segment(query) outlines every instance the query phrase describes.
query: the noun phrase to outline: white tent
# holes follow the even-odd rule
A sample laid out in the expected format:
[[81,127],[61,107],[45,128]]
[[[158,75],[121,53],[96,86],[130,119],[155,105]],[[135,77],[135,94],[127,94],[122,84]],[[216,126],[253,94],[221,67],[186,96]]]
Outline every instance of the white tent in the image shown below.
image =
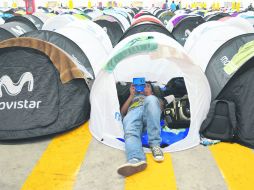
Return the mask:
[[104,13],[108,15],[110,15],[114,17],[120,21],[123,27],[122,30],[123,28],[123,32],[127,30],[130,26],[130,24],[127,19],[126,17],[115,11],[111,11],[105,10]]
[[42,19],[40,20],[44,23],[50,18],[55,16],[57,16],[52,13],[48,14],[50,13],[37,12],[36,11],[33,15],[37,16],[39,19]]
[[246,19],[250,24],[254,25],[254,12],[252,11],[248,11],[246,12],[241,13],[236,17],[240,17]]
[[245,19],[240,17],[225,17],[224,19],[226,20],[223,20],[223,18],[218,21],[222,21],[227,24],[243,29],[246,33],[253,33],[254,31],[253,25]]
[[59,15],[52,17],[48,19],[47,19],[42,28],[42,30],[45,30],[54,31],[65,26],[70,23],[76,20],[78,20],[78,19],[71,15],[66,14],[64,15]]
[[244,29],[246,28],[240,28],[234,25],[228,24],[218,21],[212,21],[202,24],[193,30],[186,41],[184,47],[188,54],[193,60],[195,64],[199,65],[204,72],[206,68],[208,63],[212,56],[219,47],[227,41],[239,35],[249,32]]
[[70,23],[65,26],[72,27],[80,27],[86,30],[90,31],[91,35],[95,36],[100,42],[104,47],[105,51],[109,54],[112,50],[112,44],[110,40],[108,35],[107,34],[99,25],[94,22],[87,19],[85,20],[77,20]]
[[198,66],[194,65],[185,52],[182,46],[171,38],[163,34],[153,32],[149,33],[141,33],[130,36],[119,43],[115,48],[105,63],[106,64],[97,76],[92,87],[90,96],[91,106],[91,112],[89,126],[91,132],[96,139],[107,145],[124,150],[124,142],[118,139],[123,139],[123,129],[116,86],[116,82],[120,81],[131,82],[134,77],[144,77],[149,81],[156,81],[162,84],[166,84],[171,79],[177,77],[183,77],[185,81],[186,86],[190,103],[191,120],[188,134],[184,139],[164,148],[164,151],[178,151],[190,148],[198,145],[200,141],[199,134],[199,129],[202,122],[206,117],[209,108],[211,95],[210,94],[210,88],[207,80],[204,74]]
[[86,55],[89,60],[94,72],[95,76],[96,77],[99,71],[102,67],[103,62],[108,56],[109,55],[108,50],[106,50],[104,46],[101,42],[99,38],[92,34],[88,27],[86,29],[81,27],[67,26],[64,27],[54,31],[61,34],[67,37],[76,43],[83,51]]

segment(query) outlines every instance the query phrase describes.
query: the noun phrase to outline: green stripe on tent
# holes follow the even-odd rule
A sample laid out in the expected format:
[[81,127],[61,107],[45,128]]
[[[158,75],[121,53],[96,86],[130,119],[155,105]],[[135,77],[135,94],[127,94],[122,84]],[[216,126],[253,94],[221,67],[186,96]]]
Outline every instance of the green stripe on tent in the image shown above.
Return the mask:
[[127,57],[128,57],[135,54],[142,53],[151,52],[157,49],[158,48],[158,44],[157,44],[152,36],[147,36],[149,37],[142,37],[136,38],[131,41],[124,47],[114,56],[110,59],[104,68],[106,71],[111,72],[114,70],[118,63]]
[[247,43],[239,49],[238,53],[236,54],[228,64],[224,66],[224,71],[229,75],[233,74],[235,72],[245,63],[254,56],[254,41],[250,41],[252,42]]

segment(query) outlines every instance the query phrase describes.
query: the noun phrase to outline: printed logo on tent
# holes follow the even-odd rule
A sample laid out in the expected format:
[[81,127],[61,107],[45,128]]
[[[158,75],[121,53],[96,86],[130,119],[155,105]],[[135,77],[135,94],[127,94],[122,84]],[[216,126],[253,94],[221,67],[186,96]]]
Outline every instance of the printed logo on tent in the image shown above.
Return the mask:
[[28,91],[33,91],[34,81],[34,79],[32,73],[28,72],[27,72],[22,75],[17,83],[13,83],[13,82],[9,76],[5,75],[0,78],[0,99],[2,96],[2,85],[6,91],[8,95],[13,96],[14,96],[18,95],[21,91],[24,85],[24,84],[28,82]]
[[188,29],[186,29],[185,32],[185,37],[188,37],[190,35],[191,31]]
[[[10,96],[16,96],[21,93],[22,90],[25,84],[28,83],[28,92],[32,92],[34,87],[34,80],[33,76],[31,72],[24,72],[17,83],[14,83],[10,77],[6,75],[2,76],[0,79],[0,97],[1,99],[3,95],[2,90],[5,89],[6,93]],[[21,100],[21,101],[1,102],[0,103],[0,110],[2,110],[9,109],[7,110],[14,109],[37,109],[40,107],[41,101],[37,101]]]
[[222,56],[224,57],[221,57],[220,61],[224,64],[222,65],[226,65],[230,62],[227,56]]
[[117,121],[121,121],[122,119],[122,117],[120,113],[119,112],[115,112],[115,118]]

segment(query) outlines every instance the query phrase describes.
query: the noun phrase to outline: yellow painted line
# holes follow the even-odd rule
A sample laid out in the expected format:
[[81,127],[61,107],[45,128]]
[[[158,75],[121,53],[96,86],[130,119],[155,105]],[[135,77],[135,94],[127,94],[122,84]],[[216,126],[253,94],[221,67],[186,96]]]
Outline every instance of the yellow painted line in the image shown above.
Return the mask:
[[147,154],[147,159],[148,165],[145,171],[135,174],[132,176],[126,178],[125,181],[125,190],[175,190],[177,189],[176,184],[176,180],[174,174],[173,166],[172,164],[172,160],[169,153],[165,153],[167,154],[164,154],[165,159],[164,162],[160,163],[155,162],[152,157],[152,154]]
[[222,143],[218,144],[210,147],[210,149],[228,186],[228,189],[233,190],[249,190],[254,189],[254,152],[250,149],[240,145],[236,144]]
[[45,151],[35,167],[21,189],[22,190],[72,190],[77,175],[79,171],[92,137],[89,131],[88,122],[80,127],[67,133],[54,138]]

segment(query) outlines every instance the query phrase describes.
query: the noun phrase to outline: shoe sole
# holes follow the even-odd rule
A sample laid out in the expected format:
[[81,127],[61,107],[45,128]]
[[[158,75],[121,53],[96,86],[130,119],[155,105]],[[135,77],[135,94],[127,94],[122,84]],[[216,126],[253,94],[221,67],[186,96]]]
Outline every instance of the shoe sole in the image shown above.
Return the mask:
[[156,159],[154,156],[154,160],[157,162],[163,162],[164,161],[164,157],[160,159]]
[[145,170],[146,166],[147,168],[147,163],[145,162],[141,163],[136,164],[138,165],[132,164],[134,165],[128,164],[124,165],[117,170],[118,174],[119,174],[126,177],[130,176],[134,174],[142,171]]

